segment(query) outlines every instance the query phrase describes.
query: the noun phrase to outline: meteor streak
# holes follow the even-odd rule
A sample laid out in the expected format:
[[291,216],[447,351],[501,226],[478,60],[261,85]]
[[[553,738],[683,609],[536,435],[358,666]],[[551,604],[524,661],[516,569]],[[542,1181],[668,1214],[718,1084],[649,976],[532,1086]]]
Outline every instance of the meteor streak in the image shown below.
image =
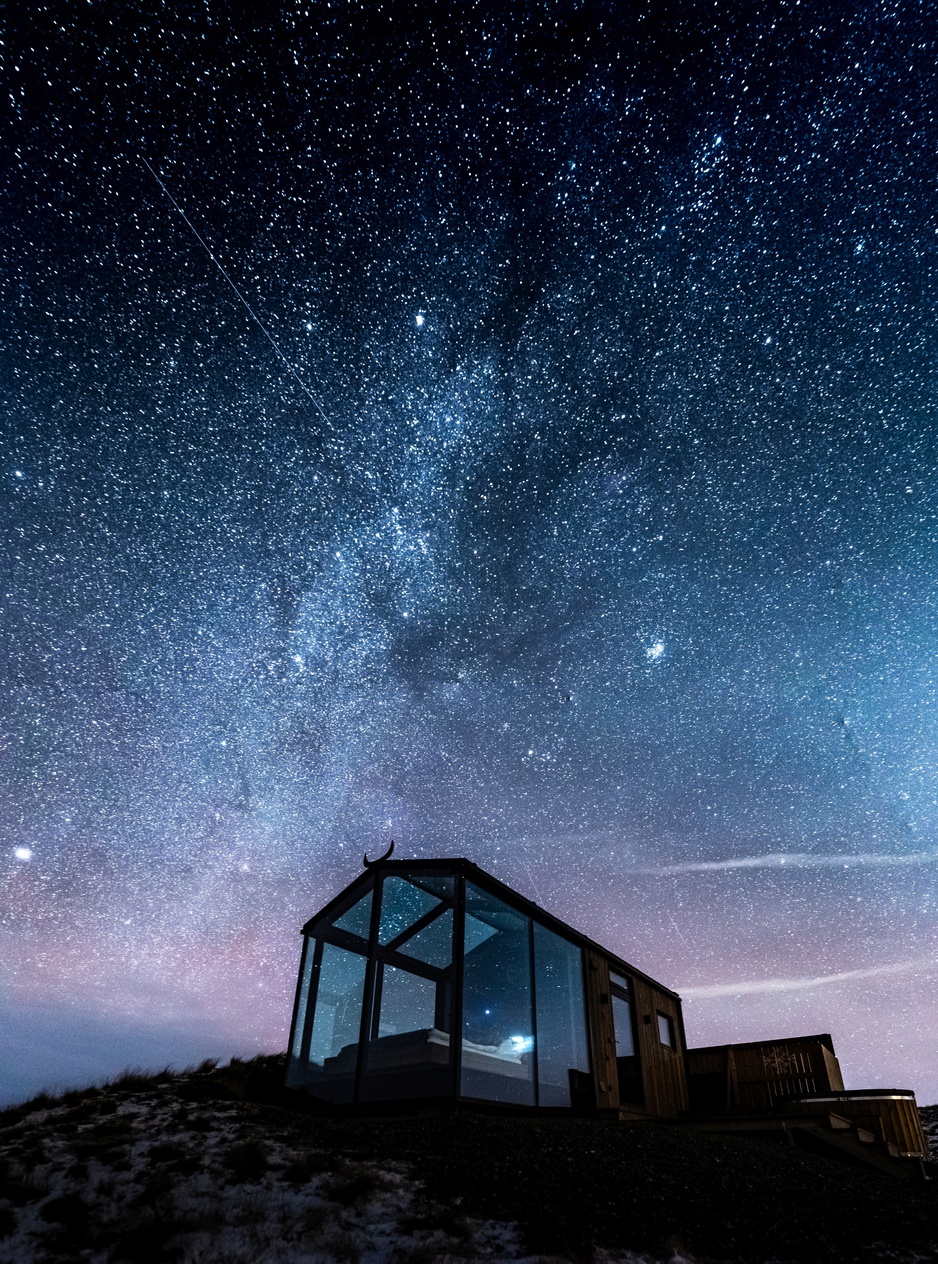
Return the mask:
[[242,292],[190,220],[181,206],[172,195],[162,179],[146,158],[141,155],[141,160],[153,176],[168,199],[178,212],[188,227],[271,345],[276,354],[284,364],[300,388],[312,403],[326,425],[331,429],[331,424],[319,401],[302,380],[296,370],[280,349],[277,343],[247,300]]

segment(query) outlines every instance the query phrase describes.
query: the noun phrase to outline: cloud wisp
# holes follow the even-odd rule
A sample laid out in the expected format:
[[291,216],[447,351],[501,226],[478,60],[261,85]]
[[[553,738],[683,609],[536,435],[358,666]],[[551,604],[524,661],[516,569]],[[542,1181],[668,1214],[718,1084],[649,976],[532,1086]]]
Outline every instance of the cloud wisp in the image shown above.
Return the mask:
[[898,855],[878,853],[843,854],[789,853],[771,853],[759,856],[739,857],[716,861],[686,862],[670,865],[638,868],[634,872],[651,876],[672,876],[690,873],[701,873],[751,869],[795,869],[910,866],[938,863],[938,853],[924,852]]
[[805,990],[839,983],[904,973],[920,969],[934,969],[938,964],[938,955],[933,953],[929,955],[882,965],[818,976],[756,980],[682,988],[678,989],[683,999],[708,999],[749,994],[764,994]]

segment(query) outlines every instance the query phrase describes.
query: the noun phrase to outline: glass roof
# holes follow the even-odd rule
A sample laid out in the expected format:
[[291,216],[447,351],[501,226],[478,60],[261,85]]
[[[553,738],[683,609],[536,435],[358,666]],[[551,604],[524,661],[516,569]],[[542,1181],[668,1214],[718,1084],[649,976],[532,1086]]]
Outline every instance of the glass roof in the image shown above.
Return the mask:
[[369,889],[365,896],[354,904],[333,923],[336,927],[363,938],[367,941],[369,937],[372,901],[372,889]]
[[452,958],[453,920],[452,909],[447,909],[428,925],[398,947],[397,951],[421,961],[428,965],[440,968],[448,966]]
[[386,944],[400,935],[415,922],[440,904],[439,898],[404,878],[392,875],[384,877],[379,932],[380,944]]

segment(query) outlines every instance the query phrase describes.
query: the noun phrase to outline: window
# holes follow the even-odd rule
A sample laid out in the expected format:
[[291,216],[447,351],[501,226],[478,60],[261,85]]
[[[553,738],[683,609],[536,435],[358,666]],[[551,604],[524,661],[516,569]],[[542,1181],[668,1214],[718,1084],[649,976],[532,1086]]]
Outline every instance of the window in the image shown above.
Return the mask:
[[446,909],[431,922],[405,941],[399,944],[397,951],[431,966],[442,968],[449,965],[452,959],[453,943],[453,915],[451,909]]
[[384,879],[382,892],[379,937],[380,944],[388,944],[397,938],[406,930],[433,910],[441,907],[438,897],[402,877],[391,876]]
[[583,980],[582,954],[576,946],[535,922],[534,931],[536,1033],[538,1100],[539,1106],[566,1107],[571,1105],[571,1072],[589,1072],[589,1061]]
[[368,890],[367,894],[355,903],[341,915],[333,923],[337,928],[355,935],[366,941],[369,939],[372,902],[372,890]]
[[657,1021],[659,1041],[662,1045],[672,1049],[676,1048],[674,1024],[671,1017],[660,1012],[657,1012]]
[[616,1051],[617,1080],[621,1104],[642,1106],[644,1102],[644,1090],[641,1066],[636,1045],[630,980],[625,976],[611,970],[610,978],[611,1003]]
[[461,1093],[470,1097],[529,1105],[535,1104],[534,1067],[534,1019],[532,1011],[530,919],[467,882],[464,951],[462,1058]]
[[[426,1032],[434,1026],[436,989],[433,980],[388,965],[383,966],[378,1007],[379,1017],[377,1039],[409,1032]],[[375,1058],[369,1057],[369,1064],[374,1065]]]
[[349,1100],[351,1096],[351,1083],[356,1070],[366,966],[366,957],[329,943],[323,943],[318,979],[315,1009],[308,1056],[309,1070],[316,1077],[348,1078],[348,1088],[340,1090],[337,1100]]
[[612,994],[612,1001],[613,1017],[617,1058],[633,1057],[635,1053],[630,1002],[627,998]]
[[450,1035],[452,1027],[453,881],[450,876],[390,875],[382,878],[372,1013],[368,1024],[369,1036],[360,1087],[361,1101],[441,1095],[452,1091]]
[[288,1081],[291,1085],[302,1082],[300,1063],[308,1009],[309,993],[315,949],[315,941],[305,937],[304,942],[290,1054]]

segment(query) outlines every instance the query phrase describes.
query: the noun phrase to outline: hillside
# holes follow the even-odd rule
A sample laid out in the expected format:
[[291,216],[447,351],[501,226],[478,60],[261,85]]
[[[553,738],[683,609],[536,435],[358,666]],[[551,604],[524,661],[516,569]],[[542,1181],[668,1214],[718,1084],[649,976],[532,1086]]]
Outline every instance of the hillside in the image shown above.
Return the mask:
[[[33,1101],[0,1114],[0,1263],[33,1264],[86,1260],[93,1264],[259,1264],[429,1264],[433,1261],[545,1259],[637,1264],[637,1260],[767,1261],[938,1261],[938,1183],[905,1182],[764,1142],[689,1133],[663,1125],[624,1125],[581,1119],[507,1118],[477,1114],[429,1114],[403,1119],[346,1120],[322,1116],[281,1088],[282,1059],[263,1059],[152,1077],[128,1074],[111,1085]],[[938,1129],[938,1107],[922,1112],[933,1135]]]

